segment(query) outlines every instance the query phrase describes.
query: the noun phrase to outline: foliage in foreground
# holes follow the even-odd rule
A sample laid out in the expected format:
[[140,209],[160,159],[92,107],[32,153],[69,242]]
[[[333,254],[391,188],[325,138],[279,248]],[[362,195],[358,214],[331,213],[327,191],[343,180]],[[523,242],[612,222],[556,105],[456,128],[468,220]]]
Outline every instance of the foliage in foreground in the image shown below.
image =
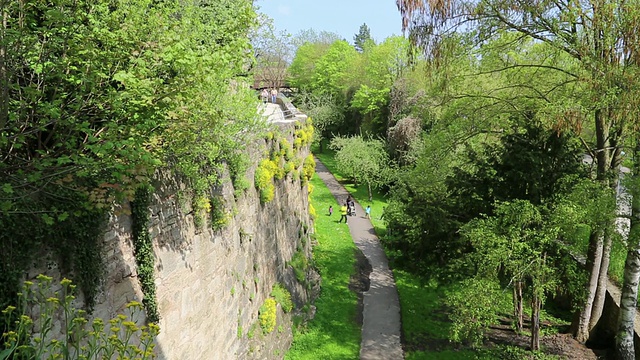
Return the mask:
[[62,248],[62,263],[73,264],[70,270],[80,275],[77,280],[91,307],[99,270],[94,243],[98,235],[90,230],[75,230],[85,222],[99,234],[99,222],[114,202],[132,198],[139,185],[148,183],[156,170],[168,166],[189,186],[187,190],[197,211],[208,204],[207,189],[221,181],[222,164],[227,163],[235,186],[241,184],[248,164],[243,160],[244,145],[260,133],[262,124],[255,111],[257,100],[250,89],[242,85],[246,80],[247,52],[250,48],[247,34],[256,14],[251,0],[228,1],[80,0],[53,0],[49,1],[6,1],[2,6],[4,17],[0,39],[0,154],[0,229],[0,248],[9,250],[0,259],[0,308],[13,302],[19,289],[19,276],[31,262],[36,249],[45,247]]
[[[4,330],[0,339],[0,360],[9,359],[79,359],[92,360],[117,358],[142,360],[156,358],[154,339],[159,333],[159,327],[154,323],[144,326],[138,326],[136,317],[141,317],[143,311],[142,304],[133,301],[126,306],[130,316],[121,314],[105,323],[103,319],[96,318],[89,324],[85,312],[73,306],[75,286],[67,278],[61,281],[62,292],[51,294],[52,278],[40,274],[36,283],[25,281],[18,306],[10,306],[1,312],[7,324],[11,324],[10,328]],[[62,321],[62,335],[57,340],[54,325],[58,321]],[[29,314],[29,309],[38,309],[39,313]]]
[[[349,290],[349,281],[354,269],[354,255],[355,247],[346,225],[337,223],[339,218],[336,214],[329,216],[324,210],[317,216],[315,224],[318,244],[314,248],[314,260],[322,277],[322,288],[321,295],[316,301],[317,312],[314,319],[294,332],[294,341],[285,358],[290,360],[307,359],[354,359],[358,358],[361,336],[361,329],[355,322],[357,301],[356,294]],[[335,208],[336,200],[318,176],[314,175],[310,182],[315,187],[311,197],[312,204],[319,209],[327,209],[331,204]]]

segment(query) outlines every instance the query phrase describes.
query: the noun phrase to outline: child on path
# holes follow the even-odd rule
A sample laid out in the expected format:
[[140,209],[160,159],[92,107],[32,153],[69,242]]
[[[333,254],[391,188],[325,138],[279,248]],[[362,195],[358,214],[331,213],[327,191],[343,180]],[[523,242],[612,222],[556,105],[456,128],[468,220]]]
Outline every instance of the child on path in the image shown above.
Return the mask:
[[329,216],[331,216],[333,212],[333,208],[331,205],[329,208]]
[[341,223],[343,218],[344,220],[344,222],[347,223],[347,205],[345,202],[344,204],[340,209],[341,215],[341,219],[340,217],[339,223]]
[[371,209],[370,205],[367,205],[366,209],[365,210],[365,217],[368,219],[372,218],[370,216]]

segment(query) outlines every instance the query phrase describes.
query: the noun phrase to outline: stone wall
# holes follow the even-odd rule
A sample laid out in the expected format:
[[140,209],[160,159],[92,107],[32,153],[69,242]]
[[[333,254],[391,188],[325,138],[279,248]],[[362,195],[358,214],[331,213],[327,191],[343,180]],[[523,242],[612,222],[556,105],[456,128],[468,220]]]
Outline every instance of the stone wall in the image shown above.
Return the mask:
[[[299,284],[288,262],[298,250],[310,258],[312,225],[308,213],[308,187],[302,187],[299,177],[290,175],[276,181],[275,199],[266,204],[261,204],[256,189],[252,186],[236,200],[231,182],[226,180],[218,189],[212,189],[212,195],[222,195],[229,220],[227,225],[222,231],[213,231],[208,223],[198,228],[195,224],[190,198],[185,186],[168,173],[159,173],[156,177],[149,228],[154,244],[157,295],[161,332],[158,338],[158,354],[160,359],[281,359],[291,343],[291,314],[284,314],[279,305],[276,330],[270,334],[263,335],[258,322],[258,311],[277,281],[290,290],[298,309],[311,301],[311,293],[318,289],[317,275],[310,270],[305,284]],[[111,215],[103,243],[105,268],[104,282],[96,301],[94,316],[109,319],[122,312],[129,301],[143,299],[138,280],[131,236],[131,218],[128,203],[117,207]],[[247,178],[253,183],[255,169],[270,145],[268,140],[260,140],[250,151],[254,164],[247,173]],[[35,265],[28,277],[43,273],[60,278],[55,261]],[[278,124],[281,133],[293,144],[293,122]],[[310,151],[306,148],[296,154],[304,159]]]

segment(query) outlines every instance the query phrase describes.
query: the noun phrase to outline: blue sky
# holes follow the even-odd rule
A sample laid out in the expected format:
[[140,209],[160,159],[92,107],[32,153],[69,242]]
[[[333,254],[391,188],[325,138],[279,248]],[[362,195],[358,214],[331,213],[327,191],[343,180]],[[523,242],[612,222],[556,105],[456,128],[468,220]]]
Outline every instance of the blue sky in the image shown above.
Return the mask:
[[263,0],[258,0],[254,3],[260,7],[260,11],[273,18],[277,30],[283,30],[293,35],[297,34],[300,30],[313,29],[317,31],[327,31],[337,33],[351,43],[360,26],[365,22],[370,29],[372,38],[379,42],[392,35],[401,35],[401,19],[394,0]]

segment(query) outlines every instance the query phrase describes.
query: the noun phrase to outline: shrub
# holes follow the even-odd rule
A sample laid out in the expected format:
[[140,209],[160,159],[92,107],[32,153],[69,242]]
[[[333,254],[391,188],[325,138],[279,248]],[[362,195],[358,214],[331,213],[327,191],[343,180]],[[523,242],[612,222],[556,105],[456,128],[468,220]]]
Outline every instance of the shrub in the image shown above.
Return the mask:
[[260,327],[262,328],[263,334],[267,334],[272,332],[275,328],[276,324],[276,301],[272,298],[267,298],[264,303],[260,308],[259,313],[259,317]]
[[316,164],[313,155],[309,154],[305,159],[303,165],[303,172],[306,179],[308,181],[312,178],[315,173],[315,168]]
[[294,143],[293,145],[295,149],[299,149],[301,148],[303,143],[301,138],[297,137],[294,139]]
[[479,346],[484,338],[484,335],[489,326],[497,322],[497,315],[499,303],[496,303],[496,299],[500,299],[500,290],[498,284],[493,281],[485,279],[465,279],[459,287],[448,293],[446,303],[452,307],[449,317],[452,322],[450,340],[457,342],[470,341],[472,346]]
[[224,199],[220,196],[215,196],[210,199],[211,209],[210,215],[211,224],[211,228],[216,231],[220,230],[226,226],[228,221],[227,213],[224,204]]
[[295,168],[295,164],[291,161],[287,161],[284,166],[284,170],[285,174],[288,174],[292,172]]
[[303,252],[299,251],[300,252],[296,252],[289,263],[289,264],[294,270],[295,275],[297,280],[302,283],[306,280],[306,273],[308,266],[308,260]]
[[291,295],[289,291],[285,287],[279,283],[276,283],[273,288],[271,294],[275,301],[280,304],[284,312],[286,313],[290,312],[293,308],[293,303],[291,299]]
[[268,159],[263,159],[256,170],[254,179],[256,188],[260,191],[260,198],[262,203],[266,203],[272,200],[275,194],[275,187],[273,183],[273,179],[278,169],[277,165],[272,161]]
[[313,205],[314,204],[309,203],[309,214],[312,220],[315,220],[317,216],[317,213]]

